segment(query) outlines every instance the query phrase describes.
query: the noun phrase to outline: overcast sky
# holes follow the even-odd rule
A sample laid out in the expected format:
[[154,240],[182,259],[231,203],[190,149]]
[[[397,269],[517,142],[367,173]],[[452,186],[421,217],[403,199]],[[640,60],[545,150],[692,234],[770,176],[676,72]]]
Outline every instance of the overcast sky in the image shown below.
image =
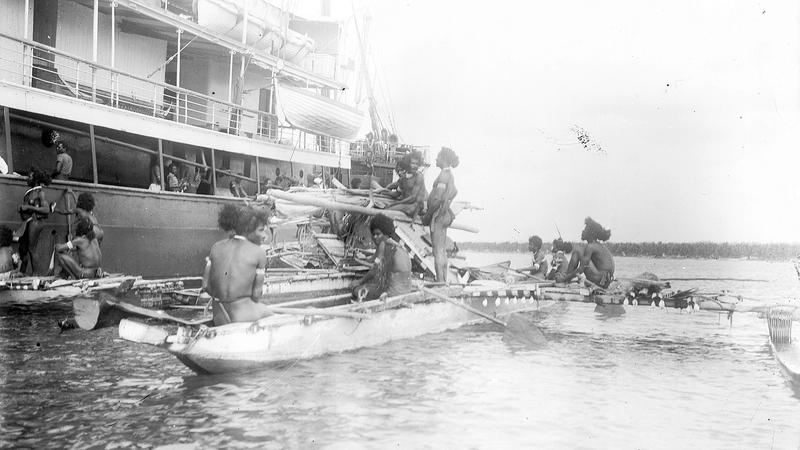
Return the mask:
[[[404,142],[432,146],[432,160],[439,146],[450,145],[462,159],[455,173],[460,198],[483,207],[483,211],[462,213],[457,220],[480,227],[481,234],[453,233],[456,240],[521,241],[535,233],[550,241],[555,235],[555,222],[566,239],[578,240],[585,216],[590,215],[611,230],[613,241],[717,241],[800,242],[800,147],[796,138],[800,114],[800,13],[797,2],[675,0],[666,2],[568,0],[555,2],[442,2],[430,0],[355,2],[359,12],[368,7],[372,16],[369,34],[371,53],[391,102],[381,97],[383,109],[391,109]],[[582,128],[591,140],[590,151],[583,148],[572,128]],[[425,177],[429,185],[439,170],[432,166]],[[352,13],[348,1],[344,13]]]

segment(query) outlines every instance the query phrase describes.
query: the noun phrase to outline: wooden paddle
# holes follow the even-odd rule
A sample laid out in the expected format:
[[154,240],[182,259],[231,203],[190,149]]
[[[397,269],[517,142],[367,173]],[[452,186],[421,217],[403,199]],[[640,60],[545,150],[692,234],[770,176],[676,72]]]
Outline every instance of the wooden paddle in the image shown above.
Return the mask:
[[470,306],[425,287],[419,286],[418,289],[424,293],[445,301],[499,325],[503,326],[507,336],[510,335],[512,339],[522,341],[533,346],[540,346],[546,343],[546,339],[540,329],[535,325],[515,314],[511,314],[507,322],[500,320]]

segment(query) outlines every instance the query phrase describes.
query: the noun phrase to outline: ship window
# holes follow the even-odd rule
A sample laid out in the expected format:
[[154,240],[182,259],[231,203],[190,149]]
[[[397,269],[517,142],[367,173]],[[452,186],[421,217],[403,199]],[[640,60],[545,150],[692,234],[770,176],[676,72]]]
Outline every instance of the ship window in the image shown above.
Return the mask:
[[230,170],[230,155],[226,154],[222,154],[222,160],[220,169],[225,170]]

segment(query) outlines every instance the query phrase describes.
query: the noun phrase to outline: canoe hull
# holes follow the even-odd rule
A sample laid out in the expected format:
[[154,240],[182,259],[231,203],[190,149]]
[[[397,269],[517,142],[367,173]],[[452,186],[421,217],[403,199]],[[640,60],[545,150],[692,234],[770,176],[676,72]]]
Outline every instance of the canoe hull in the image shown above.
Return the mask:
[[771,341],[770,342],[770,346],[773,354],[784,372],[785,372],[789,379],[796,383],[800,383],[800,346],[791,343],[787,344],[777,344]]
[[[336,353],[381,345],[394,340],[410,338],[455,329],[468,324],[480,322],[485,320],[453,304],[442,302],[422,302],[374,313],[367,319],[362,320],[336,317],[322,318],[306,316],[268,318],[254,323],[237,323],[204,330],[184,343],[166,344],[164,348],[197,373],[210,374],[249,370]],[[518,298],[490,299],[471,297],[464,300],[467,304],[491,315],[503,316],[512,312],[537,309],[540,305],[532,298]]]

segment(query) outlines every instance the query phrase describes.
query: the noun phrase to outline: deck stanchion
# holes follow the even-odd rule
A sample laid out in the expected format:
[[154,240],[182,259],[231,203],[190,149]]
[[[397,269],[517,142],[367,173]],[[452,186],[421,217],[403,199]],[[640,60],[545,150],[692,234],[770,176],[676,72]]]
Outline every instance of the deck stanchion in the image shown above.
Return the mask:
[[96,185],[100,184],[99,183],[98,171],[97,162],[96,147],[94,125],[89,125],[90,137],[90,144],[92,161],[93,179],[93,183]]
[[255,157],[256,173],[256,180],[257,194],[260,194],[260,177],[259,160],[258,156]]
[[215,153],[214,148],[211,148],[211,171],[212,191],[216,196],[217,187],[216,178],[216,174]]
[[165,190],[164,169],[163,148],[163,144],[162,139],[158,139],[158,156],[160,173],[159,180],[160,178],[161,190],[163,191]]
[[12,153],[11,133],[10,122],[10,112],[8,107],[3,107],[3,119],[5,142],[5,160],[8,167],[8,173],[13,173],[14,169]]

